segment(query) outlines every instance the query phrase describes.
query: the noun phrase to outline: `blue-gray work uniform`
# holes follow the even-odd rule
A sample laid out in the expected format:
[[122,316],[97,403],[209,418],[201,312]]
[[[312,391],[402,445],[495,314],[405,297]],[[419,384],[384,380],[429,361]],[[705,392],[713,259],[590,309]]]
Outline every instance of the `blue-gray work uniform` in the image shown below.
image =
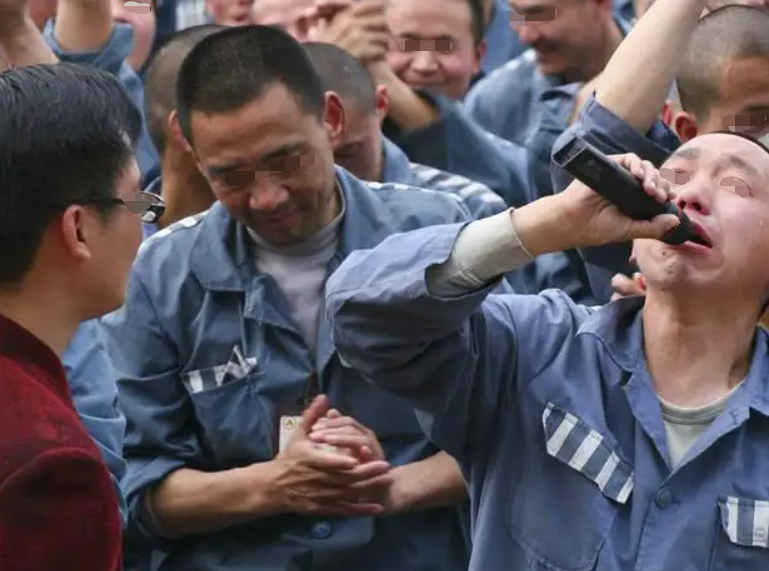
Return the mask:
[[461,103],[453,101],[441,94],[416,91],[423,99],[431,104],[439,113],[438,119],[432,123],[416,130],[403,132],[388,120],[384,120],[383,133],[407,154],[411,161],[462,176],[487,186],[502,198],[508,206],[521,206],[528,201],[526,152],[524,148],[494,136],[482,128],[469,115]]
[[[64,50],[59,44],[55,37],[53,20],[49,20],[45,26],[43,35],[47,44],[60,60],[78,63],[91,64],[116,76],[125,88],[135,106],[143,115],[144,103],[144,87],[141,79],[126,61],[134,48],[134,32],[130,25],[116,22],[109,40],[101,49],[90,52],[73,52]],[[159,157],[149,135],[144,121],[136,148],[136,157],[141,172],[144,185],[160,174]]]
[[[677,136],[658,118],[645,137],[599,103],[591,96],[573,125],[557,138],[551,152],[556,153],[573,134],[578,134],[606,154],[634,153],[660,167],[681,143]],[[631,243],[624,243],[579,250],[594,299],[599,303],[607,303],[612,296],[611,278],[618,273],[630,274],[635,268],[629,263],[632,247]],[[552,189],[556,192],[561,192],[569,185],[573,178],[552,163],[551,167]]]
[[[123,485],[129,508],[129,533],[168,553],[159,569],[163,571],[466,571],[469,557],[466,511],[460,506],[379,518],[334,519],[290,514],[264,518],[217,533],[164,541],[143,505],[146,492],[172,472],[184,467],[205,471],[220,471],[271,460],[276,456],[278,416],[302,411],[306,393],[327,393],[333,406],[350,414],[377,433],[390,463],[400,465],[428,458],[440,450],[425,439],[412,408],[366,383],[357,373],[339,361],[321,310],[314,352],[310,350],[305,334],[289,314],[289,305],[273,277],[255,270],[253,241],[245,227],[232,219],[218,202],[208,212],[171,225],[144,242],[134,265],[124,307],[103,319],[113,363],[119,372],[121,407],[129,423],[124,447],[128,466]],[[420,227],[470,220],[468,211],[450,194],[377,183],[363,183],[339,167],[336,172],[345,203],[339,245],[328,267],[329,273],[353,250],[373,247],[388,235]]]
[[75,408],[89,434],[100,450],[109,469],[118,498],[121,515],[126,519],[126,506],[119,484],[125,472],[125,462],[123,458],[123,440],[125,435],[126,421],[118,407],[118,392],[111,363],[104,342],[98,320],[91,320],[81,323],[62,357],[63,365],[66,373]]
[[489,295],[491,288],[447,299],[429,295],[425,277],[427,268],[447,261],[462,224],[423,229],[389,238],[373,250],[353,253],[328,281],[326,307],[339,355],[375,385],[419,408],[420,422],[430,439],[459,461],[470,487],[474,544],[469,571],[511,570],[518,571],[764,571],[769,568],[769,479],[769,346],[766,332],[757,331],[754,356],[746,380],[680,461],[674,466],[658,397],[645,364],[641,308],[644,298],[626,298],[597,309],[576,305],[563,293],[551,290],[536,296]]
[[[485,186],[457,175],[415,163],[410,163],[404,152],[388,139],[384,138],[383,150],[384,154],[383,182],[406,184],[412,186],[456,194],[462,200],[474,219],[481,219],[508,209],[503,200]],[[553,288],[562,289],[576,301],[586,303],[592,303],[589,288],[573,278],[573,272],[567,259],[559,252],[538,257],[524,267],[509,273],[505,278],[516,293],[537,293],[542,290]]]
[[[488,131],[504,139],[525,147],[540,125],[542,115],[541,98],[544,91],[567,84],[562,77],[555,75],[546,75],[541,72],[537,63],[535,51],[531,49],[498,69],[476,84],[468,93],[465,100],[468,112],[479,125]],[[628,34],[630,27],[630,23],[617,18],[616,22],[623,34]]]

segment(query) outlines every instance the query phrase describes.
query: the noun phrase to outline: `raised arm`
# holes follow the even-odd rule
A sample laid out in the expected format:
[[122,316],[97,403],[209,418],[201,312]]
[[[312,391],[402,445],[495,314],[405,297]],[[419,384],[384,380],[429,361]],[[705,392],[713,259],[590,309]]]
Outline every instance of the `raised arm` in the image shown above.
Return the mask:
[[26,0],[1,0],[0,5],[0,72],[10,68],[43,63],[56,63],[57,59],[45,42],[43,37],[30,15]]
[[617,49],[602,73],[596,87],[596,101],[641,133],[646,133],[656,120],[670,92],[674,79],[700,16],[706,4],[706,0],[657,0],[644,14],[634,28]]
[[[658,237],[677,224],[675,217],[659,217],[652,223],[628,221],[580,183],[573,183],[565,193],[541,199],[517,210],[505,212],[471,224],[428,228],[390,237],[373,250],[354,252],[327,282],[327,311],[333,328],[335,344],[343,360],[360,371],[370,382],[410,402],[423,416],[423,426],[437,445],[459,460],[488,437],[499,414],[511,412],[517,393],[545,367],[589,310],[571,303],[563,293],[549,293],[537,296],[488,295],[499,276],[525,264],[532,256],[642,236]],[[657,171],[647,174],[661,185]],[[638,166],[641,159],[623,158]]]
[[54,30],[54,35],[61,49],[70,52],[90,52],[97,51],[107,44],[113,32],[113,24],[111,0],[58,0],[58,4]]

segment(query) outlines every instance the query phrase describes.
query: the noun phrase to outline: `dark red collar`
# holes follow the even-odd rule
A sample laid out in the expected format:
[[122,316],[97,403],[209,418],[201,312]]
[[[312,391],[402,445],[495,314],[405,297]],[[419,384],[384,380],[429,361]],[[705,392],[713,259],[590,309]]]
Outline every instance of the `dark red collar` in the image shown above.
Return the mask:
[[40,371],[54,384],[50,387],[61,393],[69,394],[66,377],[61,360],[49,346],[16,322],[0,314],[0,356],[4,356]]

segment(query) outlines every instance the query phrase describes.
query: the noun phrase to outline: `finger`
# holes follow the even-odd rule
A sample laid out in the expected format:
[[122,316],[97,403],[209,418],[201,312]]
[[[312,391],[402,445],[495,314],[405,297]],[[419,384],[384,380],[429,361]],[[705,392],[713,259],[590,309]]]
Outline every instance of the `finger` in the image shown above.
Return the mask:
[[388,488],[393,483],[394,479],[392,475],[388,473],[365,480],[356,482],[349,485],[349,489],[354,491],[357,493],[363,493],[371,491],[376,491]]
[[330,408],[328,397],[324,395],[320,395],[315,398],[303,413],[302,418],[302,430],[307,434],[318,421],[326,415]]
[[339,448],[352,448],[358,450],[369,445],[370,442],[367,436],[359,434],[353,434],[333,433],[327,432],[325,433],[314,433],[310,435],[310,439],[314,442],[323,443]]
[[661,240],[679,225],[680,221],[677,216],[670,214],[664,214],[655,217],[649,221],[633,221],[629,226],[627,239],[654,239]]
[[360,481],[369,479],[389,473],[391,467],[388,462],[380,460],[363,463],[357,465],[341,474],[347,482]]
[[331,471],[348,473],[352,472],[359,463],[357,459],[332,450],[316,447],[312,447],[308,452],[305,460],[305,464],[310,467],[318,470],[327,472]]
[[331,430],[352,427],[362,433],[364,432],[364,428],[353,418],[349,416],[341,416],[334,418],[330,418],[327,414],[325,417],[320,419],[314,426],[315,429],[320,430]]
[[386,510],[381,504],[373,503],[359,503],[352,501],[342,501],[331,504],[327,504],[319,506],[318,513],[330,516],[345,517],[350,517],[365,516],[369,515],[374,516],[383,514]]
[[668,199],[666,194],[659,184],[659,173],[654,165],[648,161],[642,161],[641,166],[643,173],[643,177],[642,182],[644,190],[658,202],[664,202]]

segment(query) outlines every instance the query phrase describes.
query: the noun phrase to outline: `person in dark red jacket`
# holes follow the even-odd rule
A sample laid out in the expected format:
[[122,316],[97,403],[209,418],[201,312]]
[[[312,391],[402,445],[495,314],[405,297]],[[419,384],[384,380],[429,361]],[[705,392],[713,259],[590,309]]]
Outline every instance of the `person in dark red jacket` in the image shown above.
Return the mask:
[[116,79],[94,68],[72,63],[24,67],[0,73],[0,571],[118,571],[121,566],[121,525],[116,494],[100,453],[79,420],[72,402],[60,357],[80,323],[117,309],[122,304],[128,276],[142,236],[140,219],[152,219],[161,208],[139,193],[139,172],[133,152],[142,118]]

